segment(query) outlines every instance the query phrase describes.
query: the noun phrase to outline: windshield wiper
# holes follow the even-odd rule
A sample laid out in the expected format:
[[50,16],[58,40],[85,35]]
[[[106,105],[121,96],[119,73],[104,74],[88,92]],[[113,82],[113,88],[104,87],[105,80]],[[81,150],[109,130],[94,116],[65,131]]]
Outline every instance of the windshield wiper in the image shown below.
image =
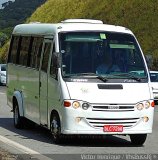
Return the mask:
[[136,76],[131,73],[121,73],[119,74],[111,74],[114,76],[127,76],[127,77],[135,80],[140,82],[141,80],[142,79]]
[[97,73],[90,72],[88,73],[80,73],[79,75],[87,76],[91,76],[99,79],[99,80],[103,80],[101,81],[106,82],[108,79],[107,78],[100,75],[95,74]]
[[104,82],[108,81],[108,79],[107,78],[100,75],[96,75],[98,74],[91,72],[87,73],[89,72],[85,73],[79,73],[72,76],[83,76],[87,77],[91,78],[89,77],[96,78],[103,81]]

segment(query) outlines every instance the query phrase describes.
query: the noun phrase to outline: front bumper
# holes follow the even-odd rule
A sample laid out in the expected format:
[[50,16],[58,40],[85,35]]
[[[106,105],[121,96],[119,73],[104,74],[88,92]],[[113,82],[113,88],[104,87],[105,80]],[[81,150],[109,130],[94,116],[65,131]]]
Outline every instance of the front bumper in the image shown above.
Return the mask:
[[[148,109],[144,109],[143,111],[139,111],[136,109],[132,110],[134,111],[118,112],[114,112],[96,111],[92,111],[90,108],[89,111],[85,111],[81,109],[76,110],[72,108],[66,108],[63,117],[61,132],[64,134],[85,134],[102,135],[106,135],[110,134],[111,135],[118,134],[122,135],[127,134],[141,134],[152,133],[153,117],[154,109],[155,108],[151,107]],[[103,128],[104,126],[105,125],[122,125],[123,127],[123,131],[121,132],[104,132]],[[149,119],[146,123],[144,120],[144,117],[148,117]]]

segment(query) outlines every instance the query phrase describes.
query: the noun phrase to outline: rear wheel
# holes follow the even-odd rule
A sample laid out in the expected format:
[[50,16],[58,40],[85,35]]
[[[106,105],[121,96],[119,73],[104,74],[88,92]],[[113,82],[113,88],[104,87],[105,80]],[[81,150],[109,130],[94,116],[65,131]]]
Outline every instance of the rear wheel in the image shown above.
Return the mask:
[[131,135],[130,136],[130,137],[132,144],[137,145],[143,145],[146,140],[147,136],[147,134],[133,134]]
[[22,129],[23,127],[23,117],[20,116],[18,104],[16,103],[15,103],[13,115],[14,123],[15,128]]
[[50,127],[53,138],[54,143],[56,143],[56,144],[61,142],[61,128],[59,116],[57,114],[53,114],[51,120],[51,126]]

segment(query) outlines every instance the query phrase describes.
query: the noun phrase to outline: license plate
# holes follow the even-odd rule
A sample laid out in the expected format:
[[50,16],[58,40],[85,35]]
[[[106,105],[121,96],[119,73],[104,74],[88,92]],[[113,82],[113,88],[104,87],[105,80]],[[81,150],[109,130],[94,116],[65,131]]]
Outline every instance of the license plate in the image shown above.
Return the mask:
[[103,131],[106,132],[123,132],[123,125],[106,125],[103,127]]

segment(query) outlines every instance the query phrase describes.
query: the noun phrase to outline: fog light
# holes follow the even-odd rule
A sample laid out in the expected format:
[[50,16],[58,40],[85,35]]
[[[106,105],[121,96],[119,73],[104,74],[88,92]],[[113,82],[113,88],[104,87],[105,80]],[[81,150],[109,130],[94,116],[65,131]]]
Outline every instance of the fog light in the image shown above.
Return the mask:
[[146,116],[143,117],[144,122],[148,122],[149,118]]
[[75,120],[78,124],[81,120],[81,118],[80,117],[76,117]]
[[142,110],[144,107],[145,106],[141,103],[137,104],[136,106],[138,110]]
[[74,101],[76,102],[73,102],[72,106],[74,106],[72,107],[76,109],[80,107],[80,103],[78,101]]
[[82,106],[83,109],[86,110],[89,108],[89,104],[87,103],[83,103]]

